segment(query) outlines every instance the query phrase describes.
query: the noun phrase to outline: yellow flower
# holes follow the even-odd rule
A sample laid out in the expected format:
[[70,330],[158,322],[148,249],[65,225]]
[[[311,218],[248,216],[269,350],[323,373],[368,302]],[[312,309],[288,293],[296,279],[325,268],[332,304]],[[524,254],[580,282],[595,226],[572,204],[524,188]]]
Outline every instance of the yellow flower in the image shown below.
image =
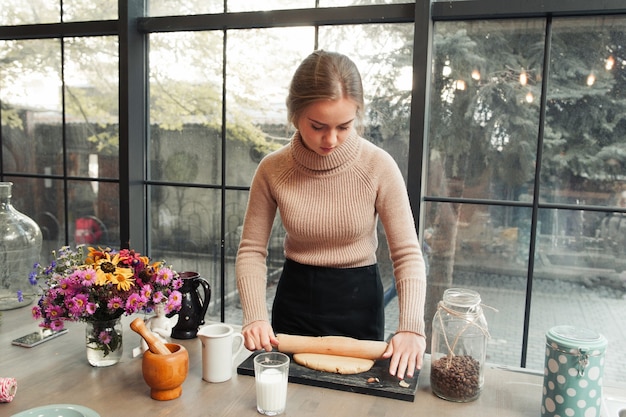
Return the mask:
[[133,271],[132,268],[118,267],[119,259],[119,254],[117,254],[111,259],[110,253],[106,252],[94,262],[93,267],[96,272],[96,285],[102,286],[110,283],[116,285],[118,290],[128,291],[134,284]]

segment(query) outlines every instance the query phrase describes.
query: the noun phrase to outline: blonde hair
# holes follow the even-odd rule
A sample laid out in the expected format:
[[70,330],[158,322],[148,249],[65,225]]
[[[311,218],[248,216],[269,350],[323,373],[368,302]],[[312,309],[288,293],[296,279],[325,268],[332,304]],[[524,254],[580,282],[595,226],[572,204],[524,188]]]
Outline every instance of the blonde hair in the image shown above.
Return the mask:
[[286,101],[288,113],[288,119],[297,129],[297,122],[305,109],[312,103],[322,100],[338,100],[344,98],[352,100],[357,106],[357,117],[355,121],[355,127],[360,134],[363,128],[364,98],[361,76],[355,64],[347,56],[334,52],[329,52],[322,50],[318,50],[306,57],[296,70],[290,84],[289,93]]

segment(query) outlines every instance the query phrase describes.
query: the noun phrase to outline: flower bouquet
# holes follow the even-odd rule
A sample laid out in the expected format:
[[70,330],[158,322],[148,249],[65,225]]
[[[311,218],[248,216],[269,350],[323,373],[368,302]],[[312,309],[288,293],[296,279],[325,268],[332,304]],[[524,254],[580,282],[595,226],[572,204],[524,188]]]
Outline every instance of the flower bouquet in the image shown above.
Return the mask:
[[34,319],[42,319],[40,326],[56,330],[63,329],[65,321],[82,321],[88,323],[87,342],[88,347],[99,350],[104,357],[117,350],[121,356],[121,331],[115,331],[115,326],[111,322],[119,321],[121,315],[153,311],[156,305],[163,304],[167,314],[180,309],[182,297],[179,289],[182,285],[182,281],[175,272],[162,261],[154,262],[131,249],[114,250],[81,246],[73,250],[67,246],[53,252],[53,261],[48,265],[35,264],[34,269],[29,278],[32,285],[40,285],[43,292],[36,306],[31,309]]

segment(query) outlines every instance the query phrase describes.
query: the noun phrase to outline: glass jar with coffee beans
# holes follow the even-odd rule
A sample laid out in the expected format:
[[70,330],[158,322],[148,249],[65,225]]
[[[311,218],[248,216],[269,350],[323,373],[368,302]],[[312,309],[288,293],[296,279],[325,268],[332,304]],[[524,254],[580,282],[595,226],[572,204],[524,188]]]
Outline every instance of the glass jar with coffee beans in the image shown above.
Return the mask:
[[486,347],[489,336],[487,323],[482,310],[480,294],[472,290],[459,288],[452,288],[446,290],[434,316],[432,325],[431,356],[431,367],[430,382],[433,393],[439,397],[450,401],[461,402],[473,401],[479,397],[484,383],[484,365],[486,357]]

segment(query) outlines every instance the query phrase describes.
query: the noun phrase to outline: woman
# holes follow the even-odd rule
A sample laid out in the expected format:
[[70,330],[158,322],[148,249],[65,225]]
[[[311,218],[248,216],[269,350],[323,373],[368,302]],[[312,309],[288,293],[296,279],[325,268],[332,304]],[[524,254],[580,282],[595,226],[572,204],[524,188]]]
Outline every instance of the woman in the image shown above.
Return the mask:
[[[425,346],[423,311],[426,282],[423,260],[403,178],[395,162],[389,154],[360,137],[364,108],[363,90],[360,74],[354,63],[344,55],[317,50],[304,60],[293,75],[287,100],[288,118],[297,130],[288,145],[266,156],[259,165],[252,182],[236,264],[236,276],[244,314],[243,333],[248,350],[270,349],[279,344],[275,334],[281,333],[314,336],[336,335],[381,341],[384,336],[383,290],[376,261],[377,236],[376,225],[379,217],[384,226],[390,250],[400,307],[399,326],[383,357],[390,358],[390,373],[400,378],[413,377],[415,369],[420,369]],[[273,304],[271,325],[266,308],[266,261],[268,241],[277,209],[286,231],[284,250],[286,259]]]

